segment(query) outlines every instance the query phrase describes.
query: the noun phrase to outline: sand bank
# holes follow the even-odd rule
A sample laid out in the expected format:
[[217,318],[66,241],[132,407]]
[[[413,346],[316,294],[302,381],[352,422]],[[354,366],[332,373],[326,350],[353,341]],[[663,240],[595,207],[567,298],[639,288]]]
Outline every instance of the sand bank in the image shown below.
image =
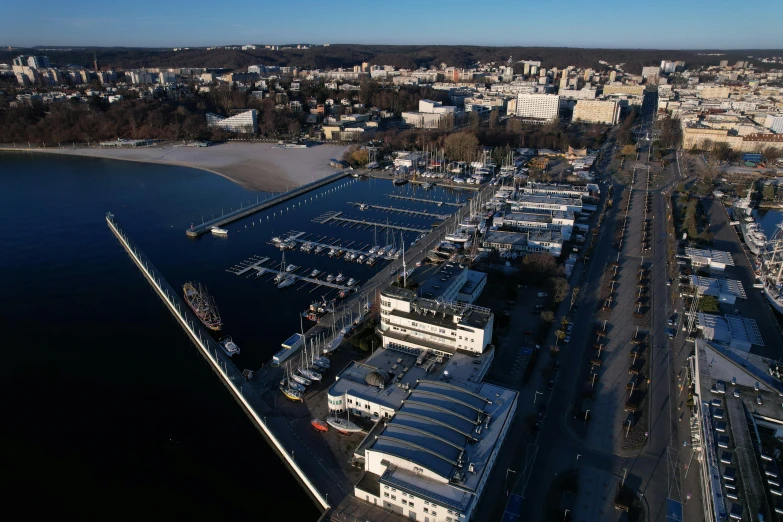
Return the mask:
[[340,159],[347,147],[335,145],[318,145],[303,149],[291,149],[277,148],[273,143],[253,143],[238,142],[214,145],[209,147],[190,147],[179,144],[164,144],[151,147],[120,149],[91,147],[61,148],[24,148],[0,147],[0,150],[71,155],[184,166],[205,170],[222,176],[250,190],[269,191],[277,192],[315,180],[336,172],[329,164],[330,158]]

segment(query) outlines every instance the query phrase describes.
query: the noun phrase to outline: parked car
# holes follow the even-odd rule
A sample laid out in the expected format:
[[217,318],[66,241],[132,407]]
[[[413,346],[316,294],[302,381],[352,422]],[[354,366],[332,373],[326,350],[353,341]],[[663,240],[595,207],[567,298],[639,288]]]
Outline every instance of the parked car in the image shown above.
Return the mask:
[[568,344],[570,341],[570,336],[566,336],[563,341],[564,344]]

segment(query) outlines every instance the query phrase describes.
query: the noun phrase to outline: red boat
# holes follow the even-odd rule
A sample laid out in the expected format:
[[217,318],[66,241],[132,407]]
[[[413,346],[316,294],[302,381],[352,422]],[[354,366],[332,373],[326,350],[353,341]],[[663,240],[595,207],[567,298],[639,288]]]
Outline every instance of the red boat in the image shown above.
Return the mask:
[[327,432],[328,430],[328,424],[325,422],[319,419],[312,419],[311,424],[313,428],[317,431],[322,432]]

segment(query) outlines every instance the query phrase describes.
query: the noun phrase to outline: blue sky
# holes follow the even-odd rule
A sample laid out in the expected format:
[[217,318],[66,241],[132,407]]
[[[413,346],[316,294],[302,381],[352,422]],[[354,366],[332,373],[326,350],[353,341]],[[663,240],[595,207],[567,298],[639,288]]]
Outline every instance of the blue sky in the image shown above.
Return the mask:
[[299,43],[451,44],[684,49],[703,48],[783,48],[783,0],[659,0],[655,2],[636,2],[624,0],[602,0],[595,2],[572,0],[496,0],[489,2],[461,0],[390,0],[382,2],[362,0],[264,2],[256,0],[235,0],[224,2],[193,0],[172,5],[167,2],[143,0],[121,3],[92,0],[73,2],[43,0],[35,3],[11,2],[4,7],[0,45],[27,46],[39,45],[162,46],[203,46],[252,43]]

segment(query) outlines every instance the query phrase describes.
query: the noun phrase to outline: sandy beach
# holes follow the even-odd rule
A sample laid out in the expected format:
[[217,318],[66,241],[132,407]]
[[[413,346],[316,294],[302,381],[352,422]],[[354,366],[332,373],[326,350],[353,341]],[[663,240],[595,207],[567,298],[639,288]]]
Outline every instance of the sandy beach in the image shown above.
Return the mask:
[[331,158],[340,159],[347,147],[335,145],[318,145],[303,149],[292,149],[278,148],[272,143],[252,143],[238,142],[214,145],[209,147],[190,147],[179,144],[164,144],[151,147],[120,149],[91,147],[63,148],[24,148],[0,147],[0,150],[33,153],[62,154],[183,166],[205,170],[222,176],[250,190],[280,192],[336,172],[329,164]]

